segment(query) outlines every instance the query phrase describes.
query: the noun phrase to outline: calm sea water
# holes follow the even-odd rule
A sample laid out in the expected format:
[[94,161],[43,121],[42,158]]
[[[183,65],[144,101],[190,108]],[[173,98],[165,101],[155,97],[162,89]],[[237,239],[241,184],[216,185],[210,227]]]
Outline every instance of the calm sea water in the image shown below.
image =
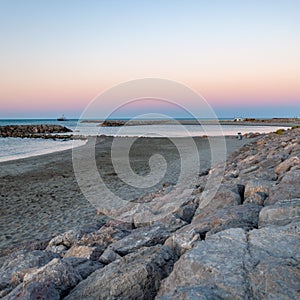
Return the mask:
[[[250,126],[228,125],[222,125],[221,131],[219,126],[213,125],[207,125],[204,127],[197,125],[188,125],[184,126],[172,125],[156,125],[136,126],[114,127],[103,127],[97,126],[97,123],[82,123],[75,119],[62,122],[55,120],[23,119],[25,120],[0,120],[0,126],[11,125],[49,124],[57,124],[65,126],[74,131],[73,134],[86,136],[93,135],[100,135],[102,134],[116,136],[143,136],[154,137],[161,136],[172,137],[195,136],[200,136],[207,135],[211,136],[228,135],[236,135],[238,131],[243,134],[251,132],[255,132],[266,133],[275,131],[280,127],[274,126]],[[79,146],[85,143],[84,141],[68,141],[56,140],[9,138],[0,138],[0,162],[10,160],[49,153],[72,148],[72,146]]]

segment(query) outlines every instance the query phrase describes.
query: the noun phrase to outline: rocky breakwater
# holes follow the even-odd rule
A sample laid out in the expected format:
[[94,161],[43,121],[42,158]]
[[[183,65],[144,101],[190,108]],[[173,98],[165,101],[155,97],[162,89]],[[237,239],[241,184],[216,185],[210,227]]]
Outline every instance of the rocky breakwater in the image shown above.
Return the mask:
[[[0,137],[8,137],[31,138],[41,138],[64,139],[69,138],[72,136],[70,135],[62,135],[62,133],[68,133],[73,131],[71,130],[66,127],[59,125],[48,125],[42,124],[40,125],[14,125],[0,126]],[[59,132],[59,135],[55,134]]]
[[[300,293],[300,157],[300,128],[283,132],[265,135],[246,145],[228,158],[222,182],[219,186],[213,181],[217,174],[223,173],[224,165],[220,164],[207,172],[199,173],[199,179],[191,194],[191,186],[172,191],[154,194],[150,197],[141,197],[138,202],[147,202],[148,210],[135,211],[132,215],[127,214],[129,222],[119,222],[110,220],[101,226],[87,226],[66,232],[43,244],[32,244],[30,249],[14,252],[0,260],[0,288],[3,299],[175,299],[300,299]],[[165,206],[170,212],[160,219],[146,222],[148,212],[157,213]],[[177,197],[180,205],[172,206],[170,201]],[[212,194],[212,199],[207,201]]]

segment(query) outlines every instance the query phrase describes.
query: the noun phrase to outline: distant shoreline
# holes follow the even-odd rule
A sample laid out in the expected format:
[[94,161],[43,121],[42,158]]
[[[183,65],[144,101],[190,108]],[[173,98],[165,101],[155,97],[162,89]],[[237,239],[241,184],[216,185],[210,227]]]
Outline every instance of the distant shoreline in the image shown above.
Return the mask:
[[125,119],[113,119],[105,120],[101,119],[97,120],[83,120],[79,122],[84,123],[96,123],[100,126],[106,127],[121,126],[134,126],[157,125],[175,125],[177,124],[184,125],[232,125],[261,126],[286,126],[284,127],[300,125],[300,118],[277,118],[265,119],[247,118],[239,120],[217,120],[189,119],[161,120],[157,119],[141,120],[133,119],[135,120]]

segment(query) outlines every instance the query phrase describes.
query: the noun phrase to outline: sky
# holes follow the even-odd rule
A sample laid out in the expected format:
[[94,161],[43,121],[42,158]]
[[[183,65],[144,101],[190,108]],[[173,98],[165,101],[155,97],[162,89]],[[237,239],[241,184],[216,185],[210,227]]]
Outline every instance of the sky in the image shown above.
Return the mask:
[[[300,117],[300,0],[254,0],[250,1],[236,0],[147,0],[54,0],[50,1],[32,0],[0,0],[0,118],[55,118],[64,113],[67,117],[79,117],[89,103],[102,92],[123,82],[141,78],[162,78],[179,82],[200,93],[214,110],[219,117]],[[103,107],[110,107],[110,101],[103,99]],[[183,99],[188,104],[191,99]]]

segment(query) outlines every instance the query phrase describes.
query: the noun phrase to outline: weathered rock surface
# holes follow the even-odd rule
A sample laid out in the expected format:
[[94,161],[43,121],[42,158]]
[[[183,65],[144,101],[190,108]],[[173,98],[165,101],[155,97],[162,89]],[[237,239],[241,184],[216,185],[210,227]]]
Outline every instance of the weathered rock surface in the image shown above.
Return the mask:
[[46,264],[51,260],[56,257],[58,257],[58,255],[44,251],[35,250],[30,252],[26,251],[21,251],[14,253],[7,257],[2,266],[0,270],[0,291],[5,289],[9,291],[23,281],[23,279],[26,273],[33,268],[40,267]]
[[231,229],[211,236],[204,241],[197,241],[193,249],[187,252],[175,263],[173,271],[168,278],[164,280],[158,293],[157,299],[191,299],[193,294],[195,298],[202,299],[246,299],[247,293],[247,289],[245,283],[246,272],[244,268],[244,257],[247,253],[247,240],[245,232],[241,229]]
[[300,277],[299,267],[300,259],[299,247],[300,247],[299,222],[281,227],[267,227],[257,230],[253,230],[248,233],[239,228],[226,230],[210,236],[204,241],[198,241],[192,249],[188,251],[175,263],[173,271],[162,283],[156,299],[256,299],[298,299],[300,295],[299,287]]
[[262,227],[270,225],[282,226],[291,223],[296,222],[300,222],[300,199],[293,199],[291,200],[286,200],[280,201],[273,205],[264,207],[261,211],[259,215],[259,227]]
[[155,247],[142,248],[135,253],[130,254],[108,265],[102,269],[96,271],[85,280],[78,284],[65,299],[69,300],[84,299],[125,299],[153,299],[159,287],[161,280],[168,275],[171,270],[174,260],[173,255],[169,248],[162,246],[153,246]]
[[170,236],[170,232],[163,228],[159,226],[155,226],[153,227],[143,227],[133,230],[131,234],[120,240],[110,245],[103,253],[105,257],[103,261],[107,260],[108,252],[111,258],[111,252],[112,251],[116,252],[119,256],[124,256],[137,250],[143,247],[148,247],[164,243],[166,239]]

